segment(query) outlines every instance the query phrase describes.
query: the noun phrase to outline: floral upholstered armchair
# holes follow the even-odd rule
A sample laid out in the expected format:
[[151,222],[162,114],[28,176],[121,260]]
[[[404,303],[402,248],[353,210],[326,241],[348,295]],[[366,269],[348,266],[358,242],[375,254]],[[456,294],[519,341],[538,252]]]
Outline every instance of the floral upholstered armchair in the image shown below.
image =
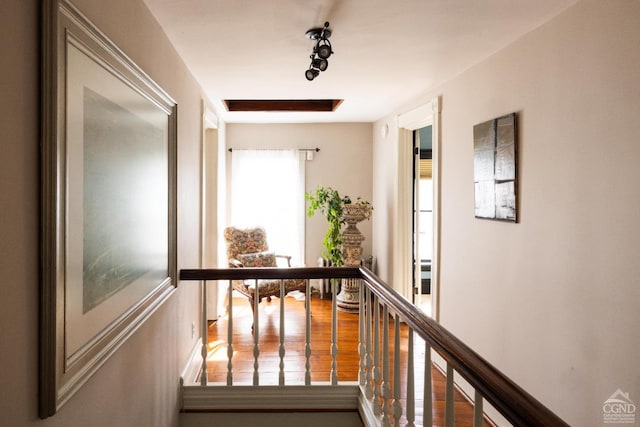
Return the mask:
[[[227,246],[227,256],[230,268],[255,267],[277,267],[277,258],[285,259],[289,268],[291,256],[279,255],[269,251],[264,228],[240,229],[233,227],[227,227],[224,231],[224,236]],[[270,301],[272,296],[280,297],[280,280],[258,280],[258,295],[260,300],[264,298]],[[233,289],[247,297],[253,312],[255,300],[255,280],[234,280],[232,283]],[[285,295],[296,290],[303,292],[306,290],[306,281],[302,279],[284,279]]]

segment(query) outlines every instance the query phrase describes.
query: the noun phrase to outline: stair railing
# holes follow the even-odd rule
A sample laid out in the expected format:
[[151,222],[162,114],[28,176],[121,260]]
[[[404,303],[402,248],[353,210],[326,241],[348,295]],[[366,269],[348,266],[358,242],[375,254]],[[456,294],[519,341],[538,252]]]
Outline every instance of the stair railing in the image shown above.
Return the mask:
[[[444,426],[455,426],[454,388],[454,371],[473,388],[473,426],[478,427],[489,422],[483,410],[486,401],[503,417],[514,426],[567,426],[565,422],[452,334],[403,297],[366,268],[350,267],[312,268],[253,268],[180,270],[180,280],[201,281],[203,301],[206,301],[206,281],[229,281],[229,292],[233,291],[230,280],[280,280],[282,291],[285,279],[307,279],[306,298],[310,300],[311,292],[310,279],[361,279],[359,315],[359,367],[358,382],[360,393],[358,408],[366,426],[414,426],[416,421],[416,401],[422,401],[422,426],[433,425],[432,357],[432,351],[443,359],[446,366],[446,385],[444,411]],[[337,284],[332,286],[332,324],[330,385],[339,387],[336,362],[338,351],[336,344],[336,308]],[[417,362],[424,367],[423,393],[418,400],[415,396],[415,362],[414,335],[425,341],[424,360]],[[280,298],[280,340],[279,353],[280,361],[279,386],[284,394],[285,385],[284,301]],[[234,386],[232,362],[233,346],[232,320],[233,316],[232,298],[229,298],[227,387]],[[310,304],[306,304],[305,387],[311,387],[310,360],[312,353],[310,345]],[[254,308],[254,365],[253,386],[259,386],[259,340],[258,303]],[[202,336],[202,363],[200,381],[201,386],[207,386],[206,333]],[[401,378],[401,349],[406,348],[406,378]],[[406,328],[407,342],[401,344],[401,327]],[[202,322],[206,332],[206,309],[203,303]]]

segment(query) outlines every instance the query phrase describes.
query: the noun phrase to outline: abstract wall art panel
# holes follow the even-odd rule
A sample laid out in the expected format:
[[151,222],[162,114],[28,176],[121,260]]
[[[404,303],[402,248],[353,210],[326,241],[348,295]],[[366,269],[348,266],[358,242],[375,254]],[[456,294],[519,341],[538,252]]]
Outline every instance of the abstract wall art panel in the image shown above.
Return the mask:
[[474,205],[476,218],[492,219],[513,222],[517,222],[517,143],[516,112],[508,115],[477,124],[473,127],[474,145],[474,186],[475,200]]

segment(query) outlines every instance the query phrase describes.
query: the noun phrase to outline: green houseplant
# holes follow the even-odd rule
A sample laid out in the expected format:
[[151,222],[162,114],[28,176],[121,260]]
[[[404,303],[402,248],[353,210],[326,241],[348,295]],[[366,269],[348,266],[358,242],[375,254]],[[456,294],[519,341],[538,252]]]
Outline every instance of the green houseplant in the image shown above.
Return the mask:
[[[327,231],[323,239],[324,250],[322,255],[331,262],[334,266],[340,266],[344,265],[343,249],[343,238],[341,233],[341,229],[345,222],[343,215],[343,209],[345,205],[353,203],[349,196],[341,196],[338,191],[330,187],[325,187],[319,186],[314,193],[305,192],[305,199],[310,202],[307,211],[307,216],[312,217],[318,210],[322,213],[329,224]],[[356,203],[368,205],[370,203],[358,197]]]

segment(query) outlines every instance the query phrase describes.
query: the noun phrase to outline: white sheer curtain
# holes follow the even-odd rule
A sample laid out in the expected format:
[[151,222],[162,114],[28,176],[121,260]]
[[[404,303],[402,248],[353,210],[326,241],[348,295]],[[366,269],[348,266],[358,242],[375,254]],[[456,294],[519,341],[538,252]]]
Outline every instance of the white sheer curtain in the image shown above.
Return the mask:
[[264,227],[266,231],[270,250],[280,254],[292,255],[292,265],[300,266],[304,263],[305,183],[305,162],[304,153],[297,150],[240,150],[234,149],[232,153],[231,176],[231,225],[242,228],[258,226]]

